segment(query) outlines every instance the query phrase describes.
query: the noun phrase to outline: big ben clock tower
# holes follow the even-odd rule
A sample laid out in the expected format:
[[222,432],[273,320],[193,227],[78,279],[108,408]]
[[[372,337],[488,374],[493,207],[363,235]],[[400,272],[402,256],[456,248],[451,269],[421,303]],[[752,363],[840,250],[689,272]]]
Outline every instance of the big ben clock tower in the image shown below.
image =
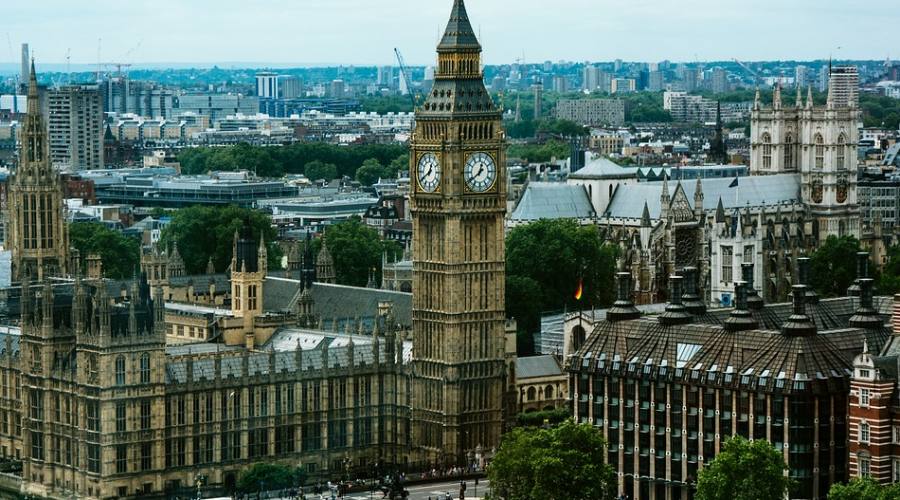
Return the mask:
[[505,140],[500,113],[484,86],[480,60],[481,48],[469,21],[463,0],[455,0],[447,29],[437,49],[438,61],[434,85],[423,105],[416,111],[416,126],[411,142],[411,208],[413,223],[413,440],[424,448],[426,460],[438,460],[447,464],[464,465],[479,449],[486,451],[498,445],[502,428],[504,387],[505,281],[504,224],[506,195]]

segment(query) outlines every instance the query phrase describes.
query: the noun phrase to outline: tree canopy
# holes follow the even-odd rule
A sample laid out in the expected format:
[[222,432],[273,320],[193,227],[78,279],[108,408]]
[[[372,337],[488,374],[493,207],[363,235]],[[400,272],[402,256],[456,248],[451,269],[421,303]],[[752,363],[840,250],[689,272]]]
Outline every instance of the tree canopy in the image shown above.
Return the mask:
[[[332,255],[337,283],[352,286],[366,286],[370,274],[374,269],[376,281],[380,283],[382,260],[383,253],[387,252],[390,257],[397,258],[402,253],[402,249],[396,241],[384,241],[380,239],[377,231],[367,226],[358,218],[355,218],[327,227],[325,231],[325,237],[329,251]],[[316,252],[321,248],[321,242],[317,240],[315,248]]]
[[267,214],[254,210],[235,206],[219,207],[195,206],[176,211],[172,216],[172,221],[163,231],[160,243],[163,248],[170,248],[177,242],[179,252],[185,264],[186,272],[190,274],[199,274],[204,272],[211,257],[217,271],[224,271],[231,263],[233,248],[234,234],[244,225],[244,221],[249,221],[254,239],[264,236],[267,246],[268,262],[271,269],[280,269],[282,252],[280,248],[275,242],[277,234]]
[[856,255],[860,250],[859,240],[851,236],[838,237],[832,235],[811,255],[810,270],[810,284],[821,295],[829,297],[846,295],[846,291],[856,278],[856,265],[857,259]]
[[488,470],[491,486],[501,499],[515,500],[546,499],[550,500],[581,499],[611,500],[615,498],[617,486],[615,474],[612,468],[604,463],[606,443],[599,430],[589,424],[576,424],[568,419],[559,426],[547,429],[535,428],[517,428],[504,436],[500,447]]
[[300,486],[305,482],[306,474],[302,468],[296,468],[277,463],[256,463],[241,473],[236,486],[237,492],[247,494],[263,490],[277,490]]
[[793,484],[791,479],[783,474],[787,469],[782,453],[775,449],[772,444],[764,440],[749,441],[741,436],[735,436],[725,442],[721,451],[708,466],[700,471],[698,476],[696,500],[767,500],[783,498]]
[[510,158],[518,158],[526,161],[530,163],[539,163],[551,161],[553,158],[560,159],[565,159],[570,157],[571,153],[571,146],[567,143],[557,140],[550,140],[543,144],[511,144],[507,149],[507,156]]
[[900,483],[896,483],[888,485],[883,485],[870,478],[854,478],[848,484],[840,483],[833,484],[828,494],[828,500],[895,500],[900,499]]
[[324,163],[319,160],[315,160],[306,164],[304,168],[304,174],[309,180],[313,181],[324,180],[328,181],[338,178],[338,173],[337,166],[330,163]]
[[[542,220],[510,230],[506,242],[506,265],[507,315],[517,320],[520,333],[520,356],[532,353],[528,349],[530,334],[539,328],[540,314],[547,311],[584,308],[610,305],[614,299],[613,281],[615,272],[616,248],[603,242],[596,226],[583,226],[572,220]],[[583,295],[580,301],[574,297],[579,281],[583,280]]]
[[316,178],[333,178],[344,176],[355,177],[357,171],[367,159],[374,159],[383,165],[389,165],[396,159],[408,154],[407,146],[397,144],[384,145],[380,144],[343,146],[323,143],[296,143],[278,147],[265,147],[240,144],[234,146],[209,148],[210,147],[188,148],[181,151],[178,157],[183,173],[190,175],[202,174],[214,170],[228,171],[241,170],[251,170],[264,177],[279,177],[285,174],[305,174],[308,165],[316,161],[325,164],[335,165],[336,174]]
[[103,224],[91,222],[92,223],[72,223],[69,227],[70,244],[78,250],[81,258],[85,259],[91,254],[96,254],[100,256],[102,263],[102,269],[105,277],[115,279],[124,279],[132,277],[138,269],[140,264],[140,244],[139,240],[125,236],[121,232],[110,229]]

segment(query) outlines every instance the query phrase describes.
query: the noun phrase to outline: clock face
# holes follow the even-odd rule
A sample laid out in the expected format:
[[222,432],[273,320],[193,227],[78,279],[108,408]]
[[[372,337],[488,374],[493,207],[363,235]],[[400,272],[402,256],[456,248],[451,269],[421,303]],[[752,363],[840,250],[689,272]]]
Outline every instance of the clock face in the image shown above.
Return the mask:
[[492,156],[486,153],[480,152],[469,156],[465,165],[464,172],[464,176],[466,184],[471,191],[479,193],[487,191],[493,186],[496,179],[496,165]]
[[417,176],[418,182],[422,190],[429,193],[435,192],[440,184],[441,176],[441,167],[438,159],[433,153],[426,153],[420,157],[417,167]]

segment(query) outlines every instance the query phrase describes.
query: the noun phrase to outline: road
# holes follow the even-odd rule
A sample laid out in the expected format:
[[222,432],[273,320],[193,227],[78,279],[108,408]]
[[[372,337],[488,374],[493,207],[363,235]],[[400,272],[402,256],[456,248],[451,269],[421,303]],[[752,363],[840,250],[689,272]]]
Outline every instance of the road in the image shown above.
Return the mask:
[[[434,483],[410,485],[405,488],[409,491],[408,500],[445,500],[444,495],[448,493],[452,496],[452,500],[459,500],[460,481],[435,482]],[[466,500],[483,499],[490,482],[486,479],[480,479],[476,490],[474,480],[466,481]],[[382,496],[380,492],[370,494],[366,492],[354,492],[345,496],[343,500],[381,500]],[[319,500],[319,495],[307,494],[307,500]],[[331,495],[322,495],[321,500],[331,500]],[[291,500],[286,498],[282,500]]]

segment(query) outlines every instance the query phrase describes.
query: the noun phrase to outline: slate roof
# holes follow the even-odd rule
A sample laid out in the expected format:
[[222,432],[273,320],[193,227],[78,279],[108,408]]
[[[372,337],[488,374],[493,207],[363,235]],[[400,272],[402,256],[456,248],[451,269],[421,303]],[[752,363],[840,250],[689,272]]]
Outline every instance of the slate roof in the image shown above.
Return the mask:
[[377,314],[379,302],[389,301],[393,303],[393,312],[397,322],[406,327],[411,326],[412,300],[412,294],[403,292],[364,288],[332,284],[315,283],[312,288],[312,292],[314,303],[314,313],[326,321],[335,318],[342,319],[359,318],[370,324]]
[[634,167],[622,167],[608,159],[603,157],[599,157],[592,160],[583,167],[575,172],[569,175],[569,179],[636,179],[638,175],[638,169]]
[[560,183],[542,182],[532,182],[527,186],[523,195],[512,214],[511,219],[517,221],[530,221],[542,219],[562,219],[566,218],[583,219],[591,218],[596,215],[587,192],[583,186]]
[[516,361],[516,376],[518,380],[562,375],[563,371],[555,356],[547,355],[538,355],[540,356],[519,357]]
[[[735,332],[728,332],[715,320],[724,320],[730,310],[716,310],[685,325],[664,325],[651,317],[630,321],[613,322],[601,321],[571,361],[570,369],[689,380],[693,383],[755,388],[763,392],[784,392],[812,390],[831,392],[847,390],[853,366],[853,358],[860,353],[865,341],[874,350],[878,350],[892,336],[888,326],[873,330],[851,328],[846,325],[856,305],[848,298],[838,298],[807,305],[807,313],[820,328],[813,336],[784,336],[778,329],[790,314],[789,304],[770,305],[753,315],[760,320],[760,329]],[[883,313],[885,309],[883,300],[877,300],[874,306]]]
[[[777,174],[779,175],[739,177],[739,186],[734,188],[729,187],[735,179],[729,178],[702,179],[702,186],[704,197],[704,211],[716,210],[720,197],[726,210],[738,208],[800,203],[800,177],[794,174]],[[646,201],[652,219],[659,219],[661,211],[662,182],[645,182],[621,186],[616,190],[604,216],[612,218],[623,218],[640,219]],[[693,194],[696,188],[697,180],[680,181],[690,203],[693,203]],[[669,181],[669,192],[674,194],[677,183]]]

